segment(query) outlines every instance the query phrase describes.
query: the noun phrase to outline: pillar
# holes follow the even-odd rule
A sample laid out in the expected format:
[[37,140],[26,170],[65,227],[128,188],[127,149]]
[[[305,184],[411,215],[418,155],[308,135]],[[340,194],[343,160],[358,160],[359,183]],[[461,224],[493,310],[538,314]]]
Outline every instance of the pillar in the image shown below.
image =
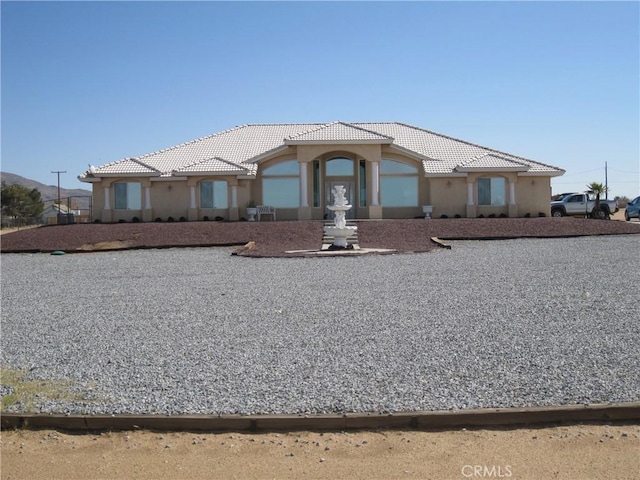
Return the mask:
[[475,218],[477,215],[477,209],[474,203],[474,186],[473,181],[467,180],[467,194],[466,217],[469,218]]

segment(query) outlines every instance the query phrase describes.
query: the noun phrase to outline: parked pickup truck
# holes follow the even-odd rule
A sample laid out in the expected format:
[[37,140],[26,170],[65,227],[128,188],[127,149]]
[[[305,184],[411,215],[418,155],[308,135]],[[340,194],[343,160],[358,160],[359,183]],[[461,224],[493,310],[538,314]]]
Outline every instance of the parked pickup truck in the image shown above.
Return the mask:
[[616,200],[612,200],[600,199],[600,211],[595,213],[595,195],[589,192],[584,193],[564,193],[552,197],[551,206],[551,214],[553,217],[572,216],[596,216],[603,219],[609,219],[611,215],[619,210],[618,205]]

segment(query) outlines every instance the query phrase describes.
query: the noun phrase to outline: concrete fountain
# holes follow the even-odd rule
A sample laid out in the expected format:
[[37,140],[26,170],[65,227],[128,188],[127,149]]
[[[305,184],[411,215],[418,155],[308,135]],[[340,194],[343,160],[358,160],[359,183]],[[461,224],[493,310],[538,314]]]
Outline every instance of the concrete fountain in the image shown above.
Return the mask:
[[324,226],[325,234],[334,237],[334,243],[328,248],[331,250],[350,249],[346,239],[353,235],[358,228],[355,226],[347,226],[345,217],[347,211],[353,207],[348,202],[345,196],[346,191],[343,185],[337,185],[333,187],[332,192],[334,199],[334,204],[326,207],[334,213],[334,226]]

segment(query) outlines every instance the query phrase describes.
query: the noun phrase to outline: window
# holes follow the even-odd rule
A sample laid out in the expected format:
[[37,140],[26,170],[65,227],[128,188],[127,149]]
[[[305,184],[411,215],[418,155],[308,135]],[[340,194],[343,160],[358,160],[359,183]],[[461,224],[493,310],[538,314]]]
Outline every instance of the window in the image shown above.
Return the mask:
[[380,167],[380,189],[381,203],[383,207],[397,207],[418,206],[418,171],[417,167],[393,160],[388,160],[382,159]]
[[366,164],[365,160],[360,160],[359,165],[359,179],[360,197],[359,201],[360,203],[360,207],[366,207],[367,205],[366,198],[367,200],[366,179]]
[[313,207],[319,207],[320,205],[320,162],[316,159],[313,163]]
[[225,181],[215,180],[217,181],[204,181],[200,183],[200,208],[215,208],[224,209],[228,208],[228,203],[227,182]]
[[326,176],[354,176],[353,161],[349,159],[345,158],[334,158],[327,161],[326,166]]
[[141,198],[142,192],[141,183],[137,182],[120,182],[114,184],[114,193],[115,209],[122,210],[141,210]]
[[265,169],[262,174],[263,200],[263,204],[271,206],[285,208],[299,207],[300,186],[299,167],[297,160],[293,160],[280,163]]
[[504,178],[500,177],[494,177],[490,178],[478,178],[478,205],[485,205],[500,206],[505,205],[506,191],[506,183]]

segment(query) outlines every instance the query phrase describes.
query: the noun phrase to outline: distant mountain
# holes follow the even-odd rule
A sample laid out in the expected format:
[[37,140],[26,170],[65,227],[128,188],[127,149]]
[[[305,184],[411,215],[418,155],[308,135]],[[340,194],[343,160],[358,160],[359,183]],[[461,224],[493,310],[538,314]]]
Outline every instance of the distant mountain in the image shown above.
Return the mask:
[[[0,177],[2,181],[9,185],[17,184],[25,187],[31,189],[35,188],[39,191],[44,202],[45,206],[52,202],[58,198],[58,188],[54,185],[45,185],[41,183],[12,173],[0,172]],[[74,208],[85,209],[90,209],[90,198],[92,194],[91,190],[79,189],[68,189],[60,188],[60,195],[62,203],[67,205],[67,199],[72,196],[75,204]]]

